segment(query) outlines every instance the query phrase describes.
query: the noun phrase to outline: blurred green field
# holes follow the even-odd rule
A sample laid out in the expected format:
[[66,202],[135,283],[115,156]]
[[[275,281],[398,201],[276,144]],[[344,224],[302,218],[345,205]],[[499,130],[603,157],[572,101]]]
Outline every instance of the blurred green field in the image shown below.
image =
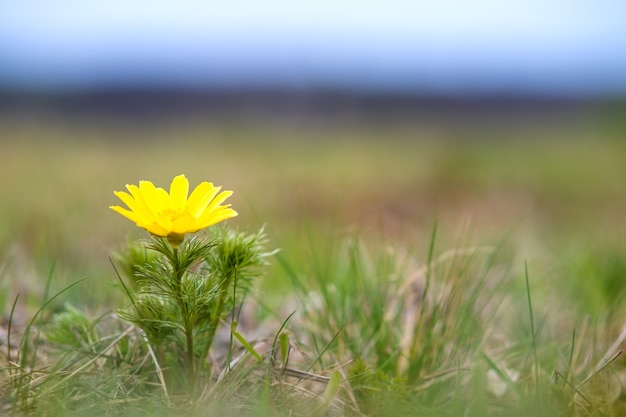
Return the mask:
[[[307,270],[312,259],[323,256],[338,239],[356,235],[371,243],[389,242],[423,261],[427,259],[433,225],[438,224],[437,251],[473,245],[501,245],[507,253],[513,275],[520,278],[513,293],[523,305],[524,263],[528,266],[538,317],[567,318],[561,338],[586,319],[601,325],[608,345],[620,331],[626,275],[626,163],[626,131],[595,118],[561,123],[528,124],[372,125],[312,126],[253,124],[162,124],[155,127],[107,123],[45,121],[29,124],[4,122],[0,127],[0,191],[0,306],[6,323],[13,299],[20,293],[20,307],[38,308],[49,272],[53,266],[52,293],[81,278],[87,279],[63,295],[60,300],[92,312],[116,308],[123,296],[108,257],[128,241],[143,237],[145,233],[107,207],[118,202],[112,192],[144,178],[166,188],[173,177],[184,172],[192,186],[206,179],[236,192],[230,200],[240,215],[228,224],[252,232],[265,223],[271,246],[280,248],[282,259],[296,269]],[[294,292],[293,283],[279,261],[273,263],[259,287],[260,298],[278,312],[284,295]]]
[[[118,202],[111,192],[144,178],[166,188],[175,174],[186,173],[192,184],[207,180],[235,191],[232,202],[241,215],[230,224],[253,229],[264,223],[278,246],[299,245],[303,223],[315,223],[314,229],[333,229],[332,234],[356,232],[387,238],[411,247],[423,247],[435,219],[451,244],[467,227],[477,241],[493,241],[510,233],[523,259],[550,258],[557,262],[577,247],[620,246],[626,229],[626,193],[624,189],[626,144],[622,132],[585,121],[572,121],[570,125],[460,126],[360,126],[310,127],[258,125],[167,125],[154,128],[101,123],[34,123],[30,125],[5,123],[2,127],[0,182],[3,198],[0,215],[0,248],[5,263],[4,282],[15,282],[19,270],[32,269],[17,281],[32,284],[29,275],[46,275],[50,262],[56,262],[57,274],[70,280],[85,276],[98,283],[110,281],[109,253],[128,238],[142,237],[142,232],[107,208]],[[99,304],[100,293],[88,302]]]

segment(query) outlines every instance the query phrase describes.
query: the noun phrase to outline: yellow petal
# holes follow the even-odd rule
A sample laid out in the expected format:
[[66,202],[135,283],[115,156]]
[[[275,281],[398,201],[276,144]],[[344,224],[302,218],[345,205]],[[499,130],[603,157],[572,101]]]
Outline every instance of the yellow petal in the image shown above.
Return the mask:
[[209,219],[204,223],[198,223],[196,226],[197,230],[201,230],[208,227],[229,219],[237,216],[237,212],[231,211],[233,212],[225,212],[213,217]]
[[148,206],[151,211],[153,221],[166,230],[171,230],[172,222],[170,217],[162,213],[171,212],[170,205],[170,197],[164,189],[155,187],[153,183],[149,181],[140,181],[139,189],[146,205]]
[[206,211],[210,211],[214,210],[223,202],[234,193],[231,191],[223,191],[214,198],[211,202],[206,209]]
[[177,211],[181,210],[185,208],[187,204],[187,200],[189,189],[189,183],[184,175],[179,175],[174,178],[171,184],[170,189],[170,208]]
[[113,210],[132,221],[136,223],[141,222],[142,218],[132,211],[126,209],[120,206],[109,206],[109,208]]
[[139,188],[135,185],[126,185],[126,187],[134,199],[137,206],[141,211],[143,216],[150,218],[154,218],[154,213],[152,209],[148,204],[145,199],[143,194]]
[[138,216],[143,217],[151,217],[149,212],[145,212],[145,207],[143,206],[129,194],[125,192],[121,191],[115,191],[114,194],[121,200],[125,203],[128,208]]
[[149,232],[155,235],[163,237],[167,237],[171,232],[171,231],[165,228],[164,228],[155,222],[151,222],[153,223],[137,223],[137,226],[143,228]]
[[189,216],[181,216],[173,221],[171,229],[174,233],[181,234],[188,233],[186,232],[201,230],[199,229],[194,230],[197,220]]
[[139,188],[140,194],[151,212],[157,217],[159,213],[169,208],[169,197],[166,192],[162,188],[162,193],[157,189],[152,182],[148,181],[139,181]]
[[153,221],[144,217],[138,215],[134,212],[128,210],[120,206],[108,206],[113,210],[117,212],[135,223],[139,227],[143,228],[152,233],[161,236],[167,236],[169,231],[161,227]]
[[214,187],[212,183],[206,182],[202,182],[192,192],[187,203],[187,210],[193,217],[198,218],[202,213],[210,202],[222,187]]
[[239,214],[228,206],[223,206],[213,211],[208,211],[195,223],[196,231],[200,230],[230,218],[235,217]]

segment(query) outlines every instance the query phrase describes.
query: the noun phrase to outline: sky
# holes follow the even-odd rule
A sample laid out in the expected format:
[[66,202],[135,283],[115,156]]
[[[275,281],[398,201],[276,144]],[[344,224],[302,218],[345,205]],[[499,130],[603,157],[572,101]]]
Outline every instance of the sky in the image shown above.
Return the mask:
[[299,88],[325,87],[446,92],[509,92],[599,94],[626,94],[626,0],[535,0],[517,1],[495,0],[389,1],[345,0],[288,1],[282,0],[255,1],[249,0],[219,1],[183,0],[174,1],[118,0],[100,1],[72,0],[25,0],[0,3],[0,87],[77,89],[116,85],[243,87],[265,85]]

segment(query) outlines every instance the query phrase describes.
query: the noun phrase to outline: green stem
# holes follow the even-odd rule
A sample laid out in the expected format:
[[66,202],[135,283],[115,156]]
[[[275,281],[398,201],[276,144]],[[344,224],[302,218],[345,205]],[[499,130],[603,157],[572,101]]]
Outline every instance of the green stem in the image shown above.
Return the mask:
[[194,361],[193,333],[193,329],[186,329],[187,354],[188,388],[189,394],[192,399],[195,399],[196,383],[196,375]]
[[186,301],[181,293],[182,279],[185,271],[181,266],[180,258],[178,248],[174,246],[173,252],[174,284],[175,291],[174,295],[179,309],[186,339],[186,359],[187,375],[188,391],[191,398],[195,399],[196,386],[197,382],[197,374],[195,368],[193,329],[194,324],[189,314],[188,306]]

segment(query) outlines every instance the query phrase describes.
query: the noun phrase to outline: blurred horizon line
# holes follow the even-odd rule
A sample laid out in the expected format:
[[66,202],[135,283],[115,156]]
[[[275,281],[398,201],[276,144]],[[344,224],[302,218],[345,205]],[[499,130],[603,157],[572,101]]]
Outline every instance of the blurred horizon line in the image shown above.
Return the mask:
[[37,115],[46,117],[87,118],[157,122],[200,120],[212,121],[221,120],[281,121],[290,122],[354,122],[401,121],[430,123],[445,120],[463,122],[554,122],[582,119],[601,109],[623,107],[626,102],[623,96],[588,97],[502,94],[419,94],[403,92],[357,91],[334,89],[299,90],[273,88],[203,89],[159,88],[107,88],[75,91],[47,92],[8,90],[0,87],[0,120],[18,120],[23,116]]
[[245,70],[223,69],[208,76],[202,72],[168,69],[143,71],[140,67],[121,72],[56,75],[50,72],[46,77],[34,77],[26,71],[19,74],[12,74],[0,69],[0,93],[66,95],[107,91],[198,91],[203,92],[280,91],[302,93],[321,91],[345,92],[357,95],[386,95],[476,97],[509,96],[513,97],[601,99],[607,97],[626,97],[626,75],[618,68],[597,72],[551,72],[530,77],[514,73],[497,74],[486,71],[464,71],[459,68],[445,72],[440,70],[429,73],[418,73],[411,70],[356,73],[349,69],[297,74],[293,72],[266,68],[254,68]]

